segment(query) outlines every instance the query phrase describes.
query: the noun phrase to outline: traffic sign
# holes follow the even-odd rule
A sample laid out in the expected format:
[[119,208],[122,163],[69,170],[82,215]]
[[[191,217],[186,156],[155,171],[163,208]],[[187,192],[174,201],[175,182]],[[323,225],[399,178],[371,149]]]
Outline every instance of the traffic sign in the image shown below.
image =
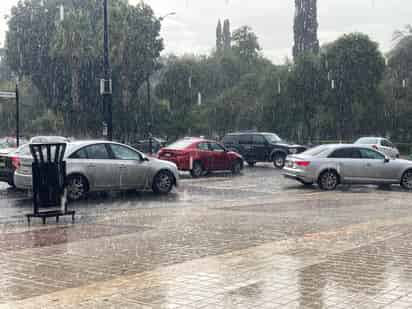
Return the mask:
[[16,98],[16,92],[0,92],[0,98],[14,98],[12,99]]

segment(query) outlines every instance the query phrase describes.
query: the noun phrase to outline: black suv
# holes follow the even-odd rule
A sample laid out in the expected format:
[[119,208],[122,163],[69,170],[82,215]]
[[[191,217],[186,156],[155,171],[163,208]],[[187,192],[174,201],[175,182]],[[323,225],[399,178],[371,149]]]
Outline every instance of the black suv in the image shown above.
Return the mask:
[[256,162],[273,162],[274,166],[280,169],[284,167],[286,156],[290,154],[296,154],[304,151],[308,148],[300,145],[293,145],[286,142],[273,133],[231,133],[224,136],[222,141],[225,147],[242,155],[247,163],[251,166],[255,165]]

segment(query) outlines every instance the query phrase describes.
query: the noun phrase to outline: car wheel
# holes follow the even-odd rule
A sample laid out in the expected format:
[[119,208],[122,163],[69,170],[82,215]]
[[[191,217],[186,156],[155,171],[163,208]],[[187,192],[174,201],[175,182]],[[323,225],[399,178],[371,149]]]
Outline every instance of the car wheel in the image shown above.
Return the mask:
[[256,162],[252,161],[247,161],[248,166],[253,167],[255,166]]
[[321,174],[318,181],[318,184],[321,189],[327,191],[335,190],[339,183],[339,179],[338,175],[335,171],[331,170],[330,171],[326,171]]
[[153,183],[153,190],[155,193],[162,194],[167,194],[172,190],[174,183],[174,177],[169,171],[163,170],[165,171],[160,171],[155,177]]
[[273,163],[276,168],[281,169],[284,167],[285,163],[286,156],[284,154],[280,153],[275,153],[273,157]]
[[242,163],[238,160],[234,162],[232,166],[232,170],[231,168],[233,174],[236,175],[240,174],[240,173],[242,169]]
[[67,190],[67,198],[72,201],[76,201],[81,199],[85,197],[88,190],[88,183],[86,179],[86,178],[81,175],[72,175],[68,177],[67,182],[66,188]]
[[404,189],[408,190],[412,190],[412,170],[407,170],[403,175],[401,181],[401,185]]
[[193,166],[191,172],[191,176],[194,178],[198,178],[202,176],[203,174],[203,168],[202,164],[198,161],[195,161],[193,164]]

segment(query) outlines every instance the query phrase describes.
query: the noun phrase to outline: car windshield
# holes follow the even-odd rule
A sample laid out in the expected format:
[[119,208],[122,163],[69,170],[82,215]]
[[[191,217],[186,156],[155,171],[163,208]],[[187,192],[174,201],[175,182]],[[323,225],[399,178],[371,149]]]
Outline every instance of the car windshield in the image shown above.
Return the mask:
[[183,140],[179,140],[167,146],[167,148],[174,149],[182,149],[186,148],[192,144],[193,144],[193,140],[187,139],[181,139]]
[[362,138],[358,139],[355,143],[356,144],[362,144],[369,145],[378,144],[378,139],[376,138]]
[[273,133],[267,133],[269,134],[264,134],[264,135],[268,141],[270,143],[274,143],[281,142],[282,140],[279,136]]

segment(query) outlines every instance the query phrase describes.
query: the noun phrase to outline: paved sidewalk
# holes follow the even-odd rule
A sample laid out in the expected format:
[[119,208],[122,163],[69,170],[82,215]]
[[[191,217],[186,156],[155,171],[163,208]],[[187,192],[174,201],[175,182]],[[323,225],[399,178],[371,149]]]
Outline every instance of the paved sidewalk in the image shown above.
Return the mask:
[[[76,224],[51,224],[45,227],[39,224],[31,227],[17,223],[0,225],[0,309],[135,308],[371,308],[412,308],[412,218],[410,193],[398,190],[384,191],[366,187],[345,189],[335,192],[321,192],[314,188],[302,190],[291,185],[281,192],[275,191],[264,180],[268,177],[267,172],[260,178],[259,171],[249,177],[237,178],[213,178],[196,181],[185,180],[177,199],[162,200],[150,197],[141,205],[142,197],[121,199],[114,198],[115,204],[95,202],[79,210],[81,218]],[[96,209],[101,209],[98,217],[94,213]]]

